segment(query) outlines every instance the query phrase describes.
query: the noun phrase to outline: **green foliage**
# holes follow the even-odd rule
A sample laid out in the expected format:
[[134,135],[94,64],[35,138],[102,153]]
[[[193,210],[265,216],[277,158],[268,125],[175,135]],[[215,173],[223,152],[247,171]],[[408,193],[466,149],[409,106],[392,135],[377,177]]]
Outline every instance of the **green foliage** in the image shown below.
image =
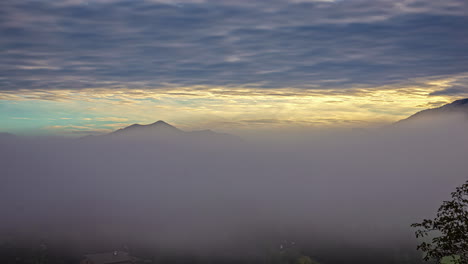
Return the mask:
[[455,191],[451,194],[452,200],[443,202],[438,211],[435,219],[425,219],[420,223],[415,223],[410,226],[419,228],[415,233],[417,238],[428,238],[432,237],[429,242],[423,242],[416,247],[425,253],[425,261],[434,260],[440,262],[462,264],[468,264],[468,181],[461,186],[457,187]]
[[460,257],[458,256],[447,256],[449,257],[445,257],[441,259],[440,264],[453,264],[460,263]]

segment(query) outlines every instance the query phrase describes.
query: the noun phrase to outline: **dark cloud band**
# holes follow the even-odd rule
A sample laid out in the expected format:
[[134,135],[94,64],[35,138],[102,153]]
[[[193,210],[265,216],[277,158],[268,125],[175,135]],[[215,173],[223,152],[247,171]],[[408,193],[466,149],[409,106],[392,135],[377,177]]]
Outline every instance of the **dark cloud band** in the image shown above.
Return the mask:
[[67,89],[97,87],[159,87],[168,85],[189,86],[195,85],[250,86],[269,88],[287,87],[306,88],[344,88],[356,85],[383,85],[413,78],[462,73],[468,71],[468,58],[466,26],[468,19],[466,12],[468,4],[463,0],[439,1],[373,1],[367,0],[333,1],[214,1],[191,0],[177,1],[164,0],[144,1],[88,1],[76,0],[60,2],[32,1],[1,1],[0,86],[4,90],[42,88]]

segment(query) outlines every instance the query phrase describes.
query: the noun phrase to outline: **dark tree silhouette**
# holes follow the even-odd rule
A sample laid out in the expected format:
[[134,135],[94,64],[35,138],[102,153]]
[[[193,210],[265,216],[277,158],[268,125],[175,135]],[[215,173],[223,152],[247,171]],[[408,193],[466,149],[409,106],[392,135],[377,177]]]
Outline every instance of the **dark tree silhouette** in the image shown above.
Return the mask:
[[449,201],[444,201],[438,210],[436,217],[433,219],[426,219],[419,223],[410,225],[419,229],[415,233],[417,238],[422,238],[426,237],[430,242],[423,242],[416,247],[425,253],[424,261],[435,260],[439,262],[443,259],[450,258],[452,263],[463,264],[468,264],[468,180],[466,183],[458,187],[451,195],[452,199]]

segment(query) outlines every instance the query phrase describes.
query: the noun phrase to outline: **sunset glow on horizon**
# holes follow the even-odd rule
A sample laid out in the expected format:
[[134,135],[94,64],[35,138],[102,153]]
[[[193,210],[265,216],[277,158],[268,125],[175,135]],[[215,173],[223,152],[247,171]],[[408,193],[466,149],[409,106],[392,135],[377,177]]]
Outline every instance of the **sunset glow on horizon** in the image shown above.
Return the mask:
[[107,133],[134,123],[151,123],[158,120],[164,120],[185,130],[210,129],[226,132],[233,131],[238,133],[269,129],[310,129],[326,127],[350,128],[362,128],[382,125],[397,121],[426,108],[433,108],[452,101],[455,97],[444,95],[430,95],[450,85],[454,78],[421,81],[407,84],[385,86],[373,88],[335,89],[305,89],[279,88],[273,89],[195,86],[191,87],[176,87],[152,89],[95,88],[43,90],[24,89],[0,92],[0,98],[4,111],[0,114],[7,131],[21,133],[28,129],[40,134],[49,133],[76,136]]
[[207,129],[235,133],[258,130],[291,130],[330,127],[369,127],[392,123],[424,109],[435,107],[468,96],[467,35],[462,33],[466,26],[466,3],[460,0],[438,1],[297,0],[279,1],[146,0],[142,1],[112,0],[29,1],[5,1],[0,4],[6,19],[0,23],[4,36],[0,41],[0,131],[23,134],[55,134],[71,136],[106,133],[133,123],[151,123],[157,120],[164,120],[184,130]]

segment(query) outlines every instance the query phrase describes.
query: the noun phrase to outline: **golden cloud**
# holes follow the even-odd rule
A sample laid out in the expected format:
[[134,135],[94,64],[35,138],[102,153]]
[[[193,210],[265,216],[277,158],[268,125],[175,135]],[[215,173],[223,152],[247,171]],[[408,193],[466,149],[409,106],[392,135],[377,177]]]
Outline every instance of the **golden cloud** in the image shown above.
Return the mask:
[[[218,128],[222,130],[241,129],[255,129],[259,127],[282,127],[293,126],[302,127],[325,126],[352,126],[396,121],[430,106],[437,106],[452,100],[449,96],[428,96],[432,92],[448,87],[461,78],[466,78],[468,74],[464,75],[411,80],[405,83],[375,87],[352,87],[345,89],[304,89],[292,88],[270,89],[251,87],[227,87],[209,86],[171,87],[139,89],[119,88],[108,88],[45,90],[24,89],[12,91],[0,91],[0,100],[18,101],[31,100],[53,101],[59,103],[63,103],[66,108],[92,116],[101,116],[96,118],[83,118],[92,121],[107,121],[116,123],[108,128],[135,122],[149,123],[162,119],[186,129]],[[76,127],[73,129],[86,129]]]

